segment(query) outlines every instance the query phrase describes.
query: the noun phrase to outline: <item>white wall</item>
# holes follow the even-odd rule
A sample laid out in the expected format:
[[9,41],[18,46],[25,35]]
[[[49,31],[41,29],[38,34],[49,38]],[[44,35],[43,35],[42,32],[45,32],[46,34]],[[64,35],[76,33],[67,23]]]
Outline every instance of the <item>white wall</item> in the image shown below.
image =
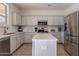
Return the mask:
[[43,9],[22,9],[21,11],[21,15],[64,15],[64,11],[62,10],[55,10],[47,9],[49,10]]
[[44,9],[21,9],[21,13],[20,11],[21,15],[67,15],[76,11],[79,11],[79,3],[74,3],[74,4],[65,10],[56,10],[46,9],[48,10]]

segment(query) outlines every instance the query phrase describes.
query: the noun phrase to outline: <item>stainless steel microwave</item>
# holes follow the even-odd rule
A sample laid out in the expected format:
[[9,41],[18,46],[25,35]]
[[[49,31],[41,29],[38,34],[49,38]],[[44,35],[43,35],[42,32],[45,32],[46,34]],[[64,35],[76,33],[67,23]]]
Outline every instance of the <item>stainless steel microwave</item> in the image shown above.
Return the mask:
[[38,25],[47,25],[47,21],[38,21]]

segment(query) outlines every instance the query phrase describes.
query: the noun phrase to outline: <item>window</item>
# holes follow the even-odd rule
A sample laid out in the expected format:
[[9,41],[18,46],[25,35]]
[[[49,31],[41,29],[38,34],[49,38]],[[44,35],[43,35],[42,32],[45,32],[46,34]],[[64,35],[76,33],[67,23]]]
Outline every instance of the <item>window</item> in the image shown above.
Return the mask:
[[0,25],[4,24],[3,25],[6,23],[6,15],[7,11],[6,13],[7,8],[6,10],[6,5],[1,3],[0,4]]

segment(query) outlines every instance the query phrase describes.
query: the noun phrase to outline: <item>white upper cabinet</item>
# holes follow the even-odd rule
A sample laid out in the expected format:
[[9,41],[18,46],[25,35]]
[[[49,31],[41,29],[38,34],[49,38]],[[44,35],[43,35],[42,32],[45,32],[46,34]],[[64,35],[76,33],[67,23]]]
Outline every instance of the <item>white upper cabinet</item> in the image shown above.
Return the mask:
[[31,25],[31,21],[29,16],[22,16],[22,25]]
[[58,24],[60,25],[64,25],[64,16],[63,18],[62,16],[58,18]]
[[32,21],[31,25],[37,25],[37,18],[38,17],[34,16],[30,19],[32,19]]
[[22,16],[22,25],[27,25],[27,19],[26,21],[27,17],[28,16]]
[[22,16],[22,25],[37,25],[38,21],[42,21],[46,20],[48,23],[48,25],[64,25],[64,17],[62,16]]
[[22,25],[37,25],[37,20],[36,16],[22,16]]
[[48,25],[64,25],[64,18],[60,16],[51,16],[53,17],[48,17]]
[[27,25],[31,25],[32,24],[32,20],[30,16],[27,16],[25,19],[26,22],[24,23]]
[[42,21],[46,20],[47,22],[48,18],[47,16],[37,16],[37,21]]
[[21,25],[21,15],[16,12],[13,12],[12,15],[13,16],[12,21],[13,25]]
[[54,21],[53,17],[48,17],[48,25],[54,25],[55,22]]

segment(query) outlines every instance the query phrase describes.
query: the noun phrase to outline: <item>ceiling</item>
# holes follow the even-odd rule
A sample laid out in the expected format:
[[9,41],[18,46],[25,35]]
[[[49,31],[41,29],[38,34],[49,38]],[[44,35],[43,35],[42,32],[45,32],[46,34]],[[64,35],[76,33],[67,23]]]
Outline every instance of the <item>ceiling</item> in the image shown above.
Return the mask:
[[72,3],[15,3],[16,6],[22,9],[46,9],[59,10],[64,10],[68,8],[74,4]]

